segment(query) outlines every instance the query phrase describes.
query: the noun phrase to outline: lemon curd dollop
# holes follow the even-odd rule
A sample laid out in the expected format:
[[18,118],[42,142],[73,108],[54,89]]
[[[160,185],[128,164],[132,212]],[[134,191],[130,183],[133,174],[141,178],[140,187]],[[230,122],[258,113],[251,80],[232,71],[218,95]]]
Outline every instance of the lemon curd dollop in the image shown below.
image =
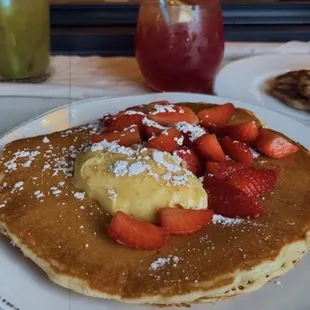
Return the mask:
[[73,180],[74,185],[79,189],[85,191],[90,198],[96,200],[100,205],[106,211],[112,215],[118,211],[122,211],[137,218],[151,222],[155,222],[157,212],[160,208],[167,207],[181,207],[187,209],[207,209],[208,205],[208,199],[207,194],[198,178],[193,174],[181,165],[181,159],[168,153],[141,147],[131,148],[120,146],[114,143],[110,143],[106,141],[94,144],[87,150],[79,154],[76,159]]

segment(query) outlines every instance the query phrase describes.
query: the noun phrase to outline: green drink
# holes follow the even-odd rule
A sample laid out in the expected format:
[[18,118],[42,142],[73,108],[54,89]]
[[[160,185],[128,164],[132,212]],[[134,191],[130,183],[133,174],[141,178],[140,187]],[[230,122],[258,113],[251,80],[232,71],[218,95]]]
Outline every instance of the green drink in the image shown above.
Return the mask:
[[49,64],[50,48],[50,34],[49,11],[49,0],[0,0],[0,80],[10,80],[43,77],[47,74]]

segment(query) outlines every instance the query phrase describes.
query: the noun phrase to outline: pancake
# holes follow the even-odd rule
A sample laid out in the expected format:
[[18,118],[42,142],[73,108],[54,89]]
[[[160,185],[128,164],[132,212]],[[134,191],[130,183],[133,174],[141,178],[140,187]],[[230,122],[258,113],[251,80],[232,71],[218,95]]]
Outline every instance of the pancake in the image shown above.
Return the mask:
[[[5,235],[28,257],[42,269],[54,283],[79,293],[90,296],[117,300],[130,303],[167,305],[220,300],[242,293],[255,291],[268,281],[288,271],[308,252],[310,243],[310,163],[309,152],[303,148],[297,153],[282,159],[272,159],[261,156],[255,158],[255,166],[276,169],[280,174],[273,192],[263,195],[261,202],[268,212],[267,216],[256,219],[230,219],[214,215],[212,223],[190,236],[170,237],[166,246],[156,251],[143,251],[123,247],[109,238],[105,229],[112,218],[97,203],[75,188],[71,182],[76,154],[87,145],[91,134],[97,130],[95,125],[86,125],[80,127],[37,137],[22,139],[11,143],[5,147],[0,165],[4,174],[0,195],[0,231]],[[237,122],[256,119],[251,112],[236,108],[232,122]],[[207,106],[199,104],[189,106],[197,111]]]
[[284,103],[296,109],[310,112],[310,70],[299,70],[297,71],[291,71],[272,79],[267,82],[267,92],[272,96],[278,99]]

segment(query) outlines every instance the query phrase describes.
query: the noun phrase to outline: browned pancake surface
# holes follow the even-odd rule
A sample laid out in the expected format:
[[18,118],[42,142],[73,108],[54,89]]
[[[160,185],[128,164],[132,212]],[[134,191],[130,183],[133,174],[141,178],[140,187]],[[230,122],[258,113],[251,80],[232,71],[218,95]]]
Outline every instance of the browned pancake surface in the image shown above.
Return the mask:
[[310,111],[310,70],[299,70],[297,71],[291,71],[272,79],[268,82],[267,91],[271,95],[285,103],[297,109],[302,110]]
[[[248,270],[264,261],[274,259],[285,245],[305,238],[305,234],[310,230],[310,161],[308,153],[303,150],[289,157],[279,160],[268,159],[262,156],[255,159],[255,165],[279,170],[279,179],[273,192],[265,195],[261,202],[268,211],[268,216],[255,220],[243,220],[239,223],[222,223],[210,224],[197,233],[187,237],[170,237],[168,243],[163,249],[156,251],[142,251],[126,248],[114,242],[107,236],[106,227],[111,218],[98,204],[77,191],[71,183],[71,178],[75,155],[82,143],[87,144],[92,130],[84,126],[76,129],[50,134],[45,140],[43,136],[16,141],[6,146],[1,168],[7,170],[5,180],[6,186],[1,189],[0,200],[6,204],[0,208],[0,220],[37,255],[51,264],[54,271],[87,281],[92,289],[111,294],[117,294],[124,298],[137,298],[146,294],[154,295],[158,293],[168,296],[189,293],[197,283],[213,280],[224,274],[229,274],[240,268]],[[21,152],[39,152],[31,162],[30,167],[22,167],[29,157],[16,158],[17,170],[13,171],[14,163],[8,168],[7,162],[12,159],[14,153]],[[248,113],[237,108],[232,122],[237,122],[253,118]],[[191,105],[195,109],[203,109],[206,105]],[[165,263],[161,265],[160,258],[164,259]]]

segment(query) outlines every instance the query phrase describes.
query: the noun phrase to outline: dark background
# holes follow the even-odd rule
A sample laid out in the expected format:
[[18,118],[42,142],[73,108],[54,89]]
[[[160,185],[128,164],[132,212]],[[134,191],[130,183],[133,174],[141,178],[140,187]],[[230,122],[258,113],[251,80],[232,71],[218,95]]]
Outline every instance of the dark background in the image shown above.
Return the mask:
[[[51,4],[52,50],[52,54],[81,55],[124,56],[134,56],[134,36],[139,5],[134,3],[99,3],[97,4]],[[283,42],[293,40],[310,41],[310,2],[272,2],[268,3],[231,2],[222,4],[226,41]]]

